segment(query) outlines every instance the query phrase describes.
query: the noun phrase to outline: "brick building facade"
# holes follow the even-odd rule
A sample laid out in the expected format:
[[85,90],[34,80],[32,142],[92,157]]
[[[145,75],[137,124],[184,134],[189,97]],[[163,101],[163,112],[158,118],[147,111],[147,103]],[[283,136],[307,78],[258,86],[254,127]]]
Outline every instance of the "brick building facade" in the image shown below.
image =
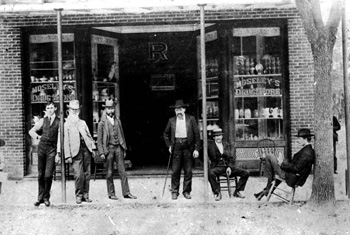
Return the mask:
[[[0,137],[6,141],[6,145],[0,149],[2,159],[3,171],[9,173],[10,178],[21,178],[26,175],[28,146],[27,141],[26,123],[25,100],[29,98],[26,94],[24,80],[24,47],[24,32],[30,29],[47,29],[55,31],[57,23],[55,12],[40,15],[32,14],[5,14],[0,16],[0,82],[1,86],[0,99],[0,117]],[[290,109],[288,127],[289,133],[285,133],[291,140],[289,151],[293,154],[296,150],[295,140],[293,136],[299,128],[307,127],[313,129],[313,93],[314,89],[313,70],[313,62],[310,45],[306,36],[296,8],[278,8],[228,9],[206,10],[205,17],[206,22],[233,22],[243,20],[253,21],[266,20],[285,20],[287,25],[288,57],[287,65],[288,79],[288,91],[286,97]],[[187,11],[179,9],[178,11],[172,11],[141,13],[85,14],[63,14],[62,25],[63,29],[69,27],[73,28],[106,26],[113,25],[140,25],[179,24],[199,24],[199,10],[193,10]]]

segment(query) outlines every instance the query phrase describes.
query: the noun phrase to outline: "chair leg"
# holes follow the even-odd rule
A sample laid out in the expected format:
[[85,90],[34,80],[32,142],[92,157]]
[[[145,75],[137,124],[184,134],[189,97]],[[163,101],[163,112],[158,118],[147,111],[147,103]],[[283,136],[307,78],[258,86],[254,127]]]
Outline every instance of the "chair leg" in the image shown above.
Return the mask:
[[291,198],[289,202],[289,203],[291,206],[294,200],[295,192],[295,187],[293,187],[291,193]]
[[227,184],[229,197],[230,199],[232,195],[230,181],[229,177],[225,178],[227,179]]
[[266,202],[270,202],[269,201],[272,195],[274,188],[276,184],[276,180],[273,180],[271,184],[271,186],[269,190],[269,192],[267,196]]
[[97,164],[95,162],[94,173],[94,182],[96,178],[96,176]]

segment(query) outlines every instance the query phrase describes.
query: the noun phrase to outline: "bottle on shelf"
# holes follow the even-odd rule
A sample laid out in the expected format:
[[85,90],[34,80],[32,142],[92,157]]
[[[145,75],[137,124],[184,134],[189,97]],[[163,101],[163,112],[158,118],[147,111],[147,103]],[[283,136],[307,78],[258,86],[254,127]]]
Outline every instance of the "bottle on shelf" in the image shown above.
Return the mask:
[[249,75],[250,71],[250,60],[248,56],[245,61],[245,74],[248,75]]
[[250,74],[253,75],[254,75],[255,71],[255,67],[254,60],[252,57],[250,60]]

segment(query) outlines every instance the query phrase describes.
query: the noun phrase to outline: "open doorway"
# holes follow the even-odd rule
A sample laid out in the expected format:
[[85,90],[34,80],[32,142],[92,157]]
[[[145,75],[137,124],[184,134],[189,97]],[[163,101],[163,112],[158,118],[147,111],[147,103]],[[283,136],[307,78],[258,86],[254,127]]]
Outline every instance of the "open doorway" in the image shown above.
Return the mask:
[[128,157],[136,168],[139,167],[162,166],[166,165],[169,155],[164,143],[162,136],[165,127],[169,118],[174,115],[174,111],[169,108],[179,97],[192,105],[188,110],[192,115],[196,115],[197,109],[197,99],[196,32],[191,32],[152,33],[132,34],[127,34],[122,37],[120,41],[120,99],[121,117],[124,127],[127,142],[130,149]]

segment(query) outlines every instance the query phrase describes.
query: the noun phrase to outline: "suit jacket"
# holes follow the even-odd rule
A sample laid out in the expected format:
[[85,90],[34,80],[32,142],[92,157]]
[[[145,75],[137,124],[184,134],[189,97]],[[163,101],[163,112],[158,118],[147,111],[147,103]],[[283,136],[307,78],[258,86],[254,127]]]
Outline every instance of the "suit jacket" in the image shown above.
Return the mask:
[[[186,114],[185,115],[187,134],[187,143],[191,152],[195,150],[199,151],[200,147],[200,136],[198,127],[194,117],[190,115]],[[172,149],[174,149],[175,141],[176,120],[176,117],[171,117],[173,118],[170,118],[165,129],[163,133],[163,138],[167,147],[172,146]]]
[[[106,122],[109,122],[105,114],[104,113],[98,125],[98,136],[97,141],[98,155],[103,155],[101,154],[107,155],[109,151],[108,149],[109,137],[108,123]],[[125,150],[127,150],[127,147],[122,127],[120,119],[117,117],[114,118],[114,123],[115,125],[119,125],[120,135],[118,137],[120,144],[121,147]]]
[[[213,168],[217,166],[223,166],[230,167],[232,170],[235,164],[233,157],[229,154],[228,144],[227,146],[227,144],[223,142],[224,150],[223,154],[221,154],[214,140],[209,140],[208,143],[208,155],[210,162],[210,168]],[[221,164],[220,160],[222,159],[224,163],[224,165],[219,165]]]
[[67,120],[64,125],[64,146],[65,158],[71,157],[73,158],[78,155],[80,147],[80,135],[82,136],[85,142],[86,147],[88,148],[91,153],[93,149],[96,149],[96,147],[93,139],[90,133],[87,125],[85,121],[84,120],[80,120],[75,123],[73,123],[68,120]]
[[286,172],[286,181],[289,186],[293,187],[297,185],[299,186],[303,186],[312,169],[312,164],[314,163],[315,159],[315,152],[311,145],[309,144],[305,146],[302,149],[294,155],[293,158],[290,162],[285,161],[281,164],[281,168]]

